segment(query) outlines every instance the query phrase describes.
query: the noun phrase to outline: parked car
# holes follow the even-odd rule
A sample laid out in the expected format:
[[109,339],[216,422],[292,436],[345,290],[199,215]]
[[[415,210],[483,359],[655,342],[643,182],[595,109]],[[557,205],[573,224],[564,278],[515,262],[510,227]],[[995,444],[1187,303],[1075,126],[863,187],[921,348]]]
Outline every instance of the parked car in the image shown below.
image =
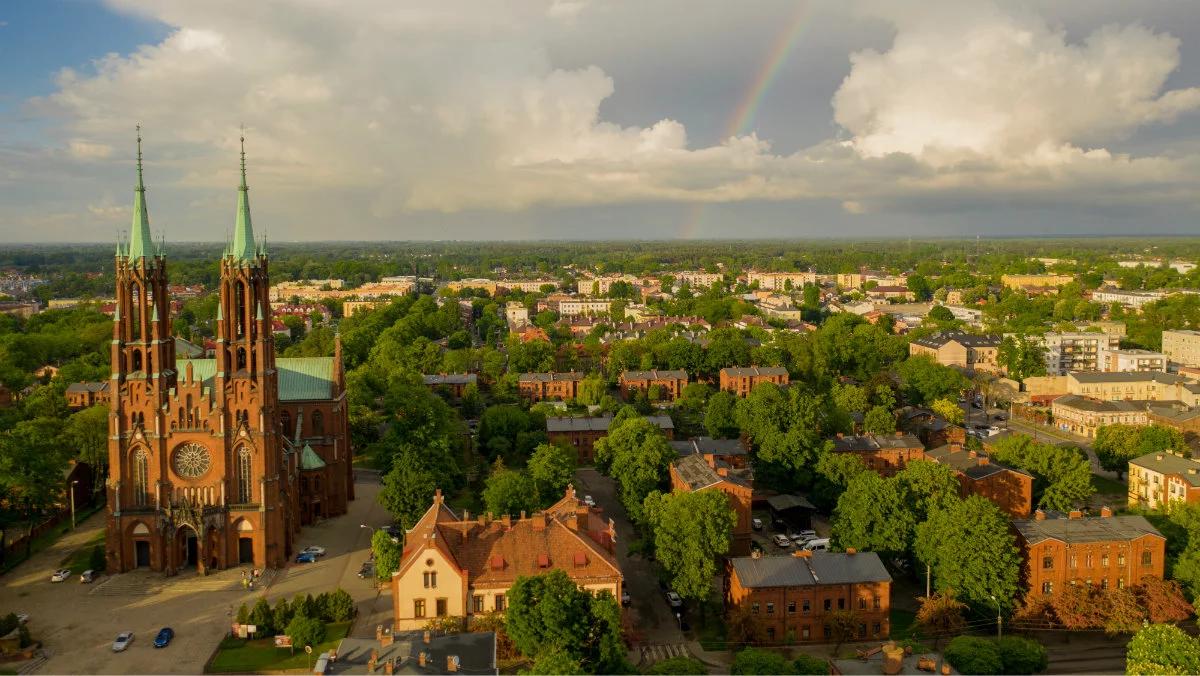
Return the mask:
[[623,590],[621,596],[621,605],[624,607],[629,607],[631,604],[631,597],[628,591]]
[[27,613],[17,613],[17,617],[19,624],[26,624],[30,618],[30,615]]
[[93,583],[96,577],[96,574],[94,570],[87,570],[80,574],[80,582],[86,584]]
[[829,547],[830,541],[828,538],[819,538],[808,542],[804,545],[804,549],[811,551],[827,551]]
[[675,591],[668,591],[666,594],[666,598],[671,608],[678,609],[682,607],[683,603],[682,599]]
[[753,530],[760,531],[763,529],[763,523],[761,519],[757,518],[752,518],[752,526]]
[[310,552],[302,552],[297,555],[295,562],[298,563],[315,563],[317,560],[317,555]]
[[125,650],[134,639],[134,633],[129,631],[118,634],[112,645],[112,652],[120,652]]
[[363,578],[374,577],[375,573],[373,562],[368,561],[362,564],[358,572],[358,577]]
[[62,582],[71,577],[72,573],[70,569],[59,569],[52,574],[50,581],[54,583]]
[[778,546],[782,548],[786,548],[791,546],[792,542],[786,535],[780,534],[775,534],[772,539],[774,543]]
[[313,545],[315,546],[310,546],[303,549],[302,552],[311,553],[318,557],[326,555],[326,549],[323,547]]
[[594,499],[591,495],[585,495],[583,499],[584,504],[589,507],[595,507],[596,503]]
[[172,628],[168,627],[164,627],[159,631],[154,640],[154,648],[163,648],[169,645],[174,636],[174,632]]
[[810,540],[812,539],[816,539],[818,536],[815,530],[809,529],[801,530],[798,534]]
[[382,528],[382,530],[388,534],[392,539],[393,543],[399,543],[404,534],[402,529],[395,525],[389,525]]
[[992,417],[996,420],[997,420],[1001,421],[1006,420],[1007,416],[1003,413],[997,413]]

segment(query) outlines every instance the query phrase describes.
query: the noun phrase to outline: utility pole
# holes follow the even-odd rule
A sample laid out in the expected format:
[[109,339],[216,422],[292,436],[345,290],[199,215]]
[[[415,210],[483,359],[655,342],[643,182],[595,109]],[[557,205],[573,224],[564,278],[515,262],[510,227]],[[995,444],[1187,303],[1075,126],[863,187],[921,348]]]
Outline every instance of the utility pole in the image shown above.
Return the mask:
[[75,505],[75,500],[74,495],[75,491],[74,487],[79,483],[78,479],[71,482],[71,486],[69,490],[70,496],[71,516],[72,530],[76,530]]

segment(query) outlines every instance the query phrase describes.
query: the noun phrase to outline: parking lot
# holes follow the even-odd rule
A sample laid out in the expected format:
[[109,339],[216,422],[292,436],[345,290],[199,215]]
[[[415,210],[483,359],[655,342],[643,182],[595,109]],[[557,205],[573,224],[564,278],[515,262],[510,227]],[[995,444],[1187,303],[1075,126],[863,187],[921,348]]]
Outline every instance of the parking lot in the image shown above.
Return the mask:
[[[795,535],[798,531],[780,527],[776,524],[772,524],[770,511],[764,510],[753,510],[752,517],[761,520],[763,526],[761,530],[753,530],[752,535],[752,542],[760,548],[764,555],[789,555],[801,547],[791,538],[791,544],[784,548],[774,542],[774,536],[779,535]],[[830,533],[830,524],[823,518],[814,514],[810,529],[815,531],[817,538],[828,538]]]
[[[359,605],[360,618],[354,632],[374,632],[374,623],[390,613],[389,596],[377,593],[371,581],[359,579],[356,573],[368,554],[371,531],[359,525],[381,526],[389,522],[388,514],[377,504],[378,479],[364,473],[348,514],[304,529],[298,541],[300,547],[315,544],[327,548],[327,554],[314,564],[292,564],[273,575],[265,588],[247,591],[240,588],[240,570],[228,570],[204,578],[193,573],[167,578],[157,573],[139,571],[117,576],[102,576],[94,585],[80,584],[78,572],[66,583],[50,583],[50,575],[73,549],[90,540],[105,525],[103,512],[90,518],[73,533],[0,578],[0,611],[28,613],[32,637],[42,643],[50,659],[37,670],[42,673],[199,673],[228,629],[233,615],[242,603],[252,604],[264,596],[271,602],[300,593],[320,593],[340,586],[348,591]],[[153,636],[163,626],[172,626],[177,636],[166,649],[154,649]],[[126,652],[114,653],[110,645],[120,631],[133,631],[136,637]]]

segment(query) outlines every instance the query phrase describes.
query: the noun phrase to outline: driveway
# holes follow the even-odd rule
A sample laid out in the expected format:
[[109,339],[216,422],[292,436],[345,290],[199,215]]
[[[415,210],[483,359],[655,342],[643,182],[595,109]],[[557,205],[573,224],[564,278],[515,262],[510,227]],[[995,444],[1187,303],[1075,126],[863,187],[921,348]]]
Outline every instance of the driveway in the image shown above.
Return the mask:
[[[34,639],[41,641],[50,659],[37,670],[42,673],[200,673],[221,639],[228,633],[233,614],[243,602],[251,605],[264,595],[270,602],[299,593],[317,594],[340,586],[349,592],[359,605],[361,618],[355,625],[360,630],[379,606],[387,607],[387,594],[380,595],[369,582],[357,578],[358,565],[367,558],[371,531],[358,527],[363,523],[376,526],[390,522],[385,511],[374,501],[379,488],[377,476],[360,472],[355,501],[351,502],[348,514],[302,530],[298,545],[321,544],[329,553],[316,564],[290,565],[276,573],[265,590],[244,591],[237,584],[238,570],[223,571],[212,576],[182,575],[169,579],[143,572],[102,578],[96,585],[81,585],[78,581],[50,584],[49,575],[71,551],[92,538],[104,525],[104,514],[96,514],[80,525],[80,529],[0,578],[0,610],[31,613],[29,625]],[[164,625],[174,628],[177,637],[167,649],[155,650],[152,645],[153,635]],[[124,653],[112,653],[110,645],[117,632],[134,631],[135,642]]]

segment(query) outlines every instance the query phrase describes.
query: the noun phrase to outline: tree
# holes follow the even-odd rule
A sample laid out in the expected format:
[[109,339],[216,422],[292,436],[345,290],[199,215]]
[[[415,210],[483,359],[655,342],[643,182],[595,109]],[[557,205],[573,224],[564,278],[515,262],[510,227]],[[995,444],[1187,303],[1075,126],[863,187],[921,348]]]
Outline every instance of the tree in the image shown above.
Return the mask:
[[240,624],[248,624],[250,611],[246,603],[242,603],[239,607],[236,616],[236,621]]
[[704,426],[709,435],[714,438],[734,438],[738,436],[739,431],[735,416],[735,410],[737,398],[733,393],[723,390],[713,394],[709,398],[704,418]]
[[599,440],[595,445],[597,466],[606,467],[618,486],[618,494],[630,518],[639,523],[643,521],[643,502],[649,493],[665,484],[670,463],[678,457],[676,452],[668,443],[657,426],[643,418],[637,417],[619,422],[616,418],[607,436]]
[[1151,622],[1155,623],[1178,622],[1188,619],[1196,611],[1184,596],[1178,582],[1147,575],[1137,585],[1136,593]]
[[488,511],[496,515],[515,515],[525,512],[531,513],[539,507],[539,497],[537,488],[533,480],[525,473],[506,469],[500,461],[486,481],[482,496]]
[[831,634],[835,644],[834,651],[835,656],[840,652],[840,648],[845,642],[854,638],[859,619],[853,610],[835,610],[825,615],[825,624],[829,626]]
[[1127,470],[1129,461],[1150,453],[1160,453],[1166,450],[1184,450],[1188,448],[1181,431],[1160,425],[1138,426],[1117,424],[1101,426],[1097,431],[1093,446],[1102,467],[1107,470],[1117,472],[1122,479]]
[[1023,383],[1026,378],[1046,375],[1046,368],[1044,359],[1045,348],[1040,341],[1022,335],[1018,337],[1008,335],[1002,340],[997,352],[997,363],[1005,368],[1009,377]]
[[933,413],[939,416],[948,422],[954,424],[961,425],[964,420],[964,411],[956,402],[950,399],[940,398],[932,402],[929,406]]
[[323,618],[331,622],[341,622],[351,620],[356,613],[356,608],[352,597],[343,589],[339,588],[327,595],[323,604]]
[[868,411],[864,417],[863,426],[865,432],[869,434],[886,435],[893,433],[896,428],[896,422],[895,417],[889,409],[881,406],[875,406]]
[[1106,609],[1101,600],[1102,592],[1090,585],[1071,584],[1066,585],[1055,593],[1051,600],[1051,607],[1059,623],[1070,630],[1098,629],[1104,626]]
[[948,308],[942,305],[937,305],[932,307],[927,315],[927,318],[933,321],[940,322],[952,322],[955,318],[953,312]]
[[534,451],[527,464],[526,470],[535,487],[541,503],[538,507],[545,507],[562,497],[565,488],[573,480],[576,470],[576,453],[570,448],[548,444],[540,444]]
[[830,673],[830,667],[828,661],[803,653],[798,653],[793,661],[793,674],[825,675]]
[[736,654],[731,669],[731,674],[795,674],[794,667],[784,656],[767,650],[756,648],[746,648]]
[[730,505],[730,498],[720,490],[664,494],[653,491],[645,500],[645,515],[653,533],[656,557],[671,578],[671,588],[683,597],[700,601],[706,599],[711,591],[713,577],[718,573],[717,558],[727,553],[731,543],[731,532],[736,523],[736,515]]
[[1153,624],[1138,631],[1127,647],[1126,662],[1126,672],[1130,674],[1193,674],[1200,673],[1200,641],[1175,626],[1167,624]]
[[563,648],[555,646],[538,653],[529,669],[520,671],[522,674],[551,676],[577,674],[584,673],[582,665]]
[[248,619],[248,624],[257,626],[258,635],[266,636],[270,635],[278,628],[273,627],[273,612],[269,604],[265,598],[259,598],[251,610]]
[[438,479],[414,452],[401,453],[395,460],[389,472],[384,476],[383,486],[378,495],[378,501],[406,530],[411,528],[429,508],[432,498],[438,487]]
[[833,516],[832,541],[840,549],[855,548],[861,551],[875,551],[895,554],[907,551],[915,523],[914,515],[905,500],[898,482],[884,478],[873,472],[865,472],[853,478],[839,499]]
[[[108,407],[104,405],[96,405],[81,410],[71,415],[63,429],[63,440],[76,450],[75,457],[93,466],[101,476],[105,475],[108,463]],[[104,484],[99,480],[95,482],[98,487]]]
[[982,606],[992,603],[992,595],[1004,606],[1010,607],[1018,589],[1020,561],[1006,516],[991,502],[981,496],[971,496],[947,509],[935,510],[926,521],[917,526],[914,551],[920,561],[931,567],[937,589],[943,592],[952,588],[964,601]]
[[838,408],[847,413],[862,413],[868,410],[869,404],[866,390],[861,386],[850,384],[834,383],[831,392],[831,397]]
[[937,649],[938,643],[943,636],[957,635],[962,632],[965,624],[964,612],[968,606],[956,599],[953,590],[947,590],[943,593],[938,593],[928,597],[921,597],[917,599],[920,604],[915,621],[922,630],[935,638],[934,649]]
[[1009,635],[998,639],[994,643],[1000,655],[1002,663],[1002,674],[1035,674],[1045,671],[1048,666],[1048,656],[1045,646],[1034,640],[1018,636]]
[[905,386],[905,396],[909,403],[917,405],[945,398],[955,398],[971,384],[959,371],[934,361],[930,356],[920,355],[909,358],[900,365],[898,373]]
[[297,647],[308,646],[313,646],[314,648],[324,640],[326,632],[326,627],[324,622],[317,618],[300,615],[295,615],[287,627],[285,633],[292,640],[292,645]]
[[918,461],[910,463],[893,477],[893,481],[899,483],[905,500],[917,522],[924,522],[933,511],[952,508],[958,501],[960,484],[955,472],[949,466],[930,461]]
[[403,554],[402,545],[394,542],[389,534],[382,530],[377,530],[373,533],[371,542],[375,565],[375,574],[377,581],[387,582],[398,568]]
[[656,662],[642,673],[653,675],[698,675],[709,674],[703,662],[693,657],[677,656]]
[[972,636],[958,636],[950,641],[944,652],[945,659],[961,674],[996,674],[1003,673],[1003,662],[999,651],[995,643],[988,639]]
[[579,663],[585,673],[614,673],[622,671],[625,664],[624,646],[620,638],[620,607],[610,594],[594,595],[578,587],[563,570],[557,569],[541,575],[517,578],[507,594],[508,604],[504,624],[508,637],[522,654],[536,658],[546,651],[560,649]]
[[89,560],[89,568],[97,572],[97,573],[102,572],[106,569],[106,559],[103,545],[96,545],[92,548]]
[[995,441],[992,445],[992,456],[994,460],[1028,471],[1035,476],[1033,491],[1034,500],[1040,507],[1061,511],[1068,511],[1086,502],[1096,490],[1091,482],[1090,464],[1081,449],[1039,443],[1027,436],[1016,434]]
[[585,377],[580,383],[578,389],[578,395],[576,399],[578,403],[586,405],[598,405],[602,397],[607,391],[607,387],[605,382],[599,373],[592,373]]

